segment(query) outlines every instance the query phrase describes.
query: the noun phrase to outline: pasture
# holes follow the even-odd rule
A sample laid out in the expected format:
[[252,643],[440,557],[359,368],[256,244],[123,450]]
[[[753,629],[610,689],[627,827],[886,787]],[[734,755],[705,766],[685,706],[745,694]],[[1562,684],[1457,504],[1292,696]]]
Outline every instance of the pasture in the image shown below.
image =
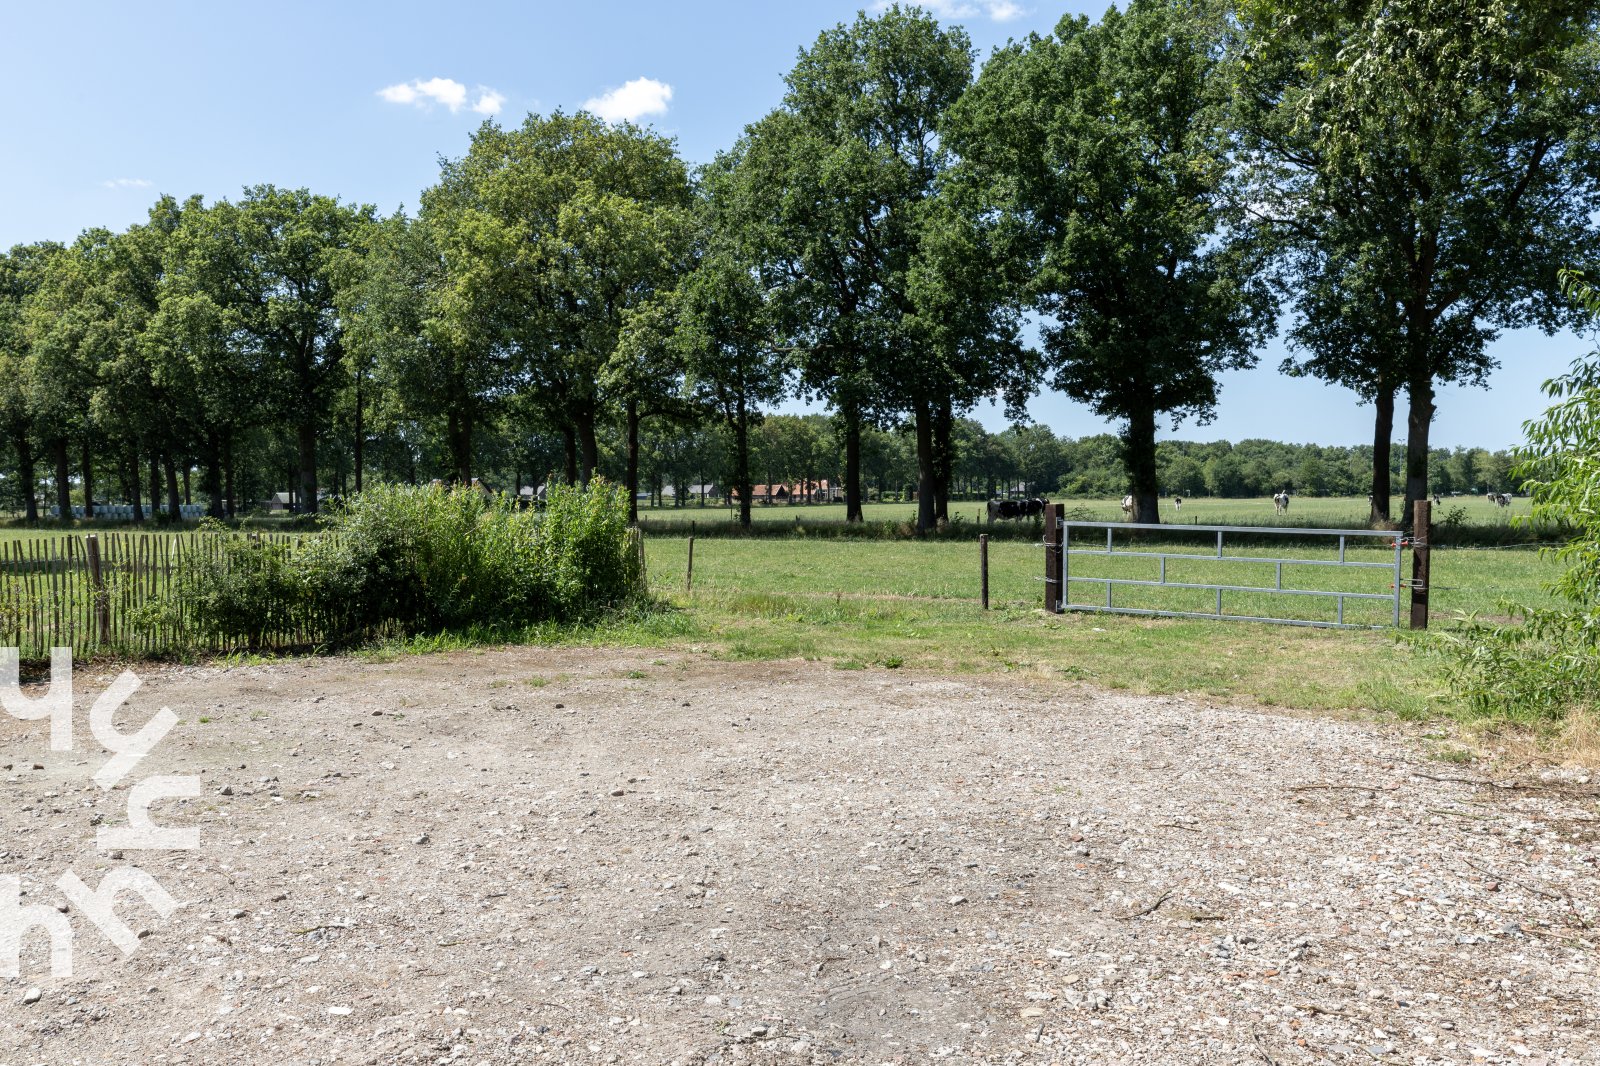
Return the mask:
[[[1220,525],[1304,526],[1366,528],[1369,511],[1365,497],[1293,497],[1287,513],[1277,513],[1270,497],[1235,499],[1230,498],[1184,497],[1181,511],[1176,509],[1172,497],[1161,497],[1162,522]],[[1433,512],[1436,525],[1453,521],[1472,526],[1509,526],[1512,517],[1529,513],[1530,500],[1515,497],[1509,507],[1501,507],[1477,495],[1445,498]],[[753,507],[752,522],[799,522],[809,525],[844,524],[844,504],[757,504]],[[655,508],[640,502],[640,521],[646,528],[695,521],[702,525],[718,521],[737,522],[737,509],[719,505]],[[1050,496],[1051,501],[1064,503],[1071,516],[1090,521],[1122,521],[1120,498],[1085,499]],[[915,502],[865,503],[864,518],[869,523],[908,523],[916,521]],[[976,525],[985,522],[986,501],[952,501],[950,508],[952,522]],[[1395,496],[1390,513],[1399,519],[1403,498]]]

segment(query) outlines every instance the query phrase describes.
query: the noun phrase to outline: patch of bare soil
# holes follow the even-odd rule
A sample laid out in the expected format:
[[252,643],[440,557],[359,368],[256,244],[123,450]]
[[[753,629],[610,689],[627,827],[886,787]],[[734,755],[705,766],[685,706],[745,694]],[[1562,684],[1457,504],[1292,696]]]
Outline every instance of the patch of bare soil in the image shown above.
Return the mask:
[[[131,730],[167,704],[183,721],[114,792],[91,780],[105,757],[89,736],[88,705],[110,678],[79,675],[77,750],[50,754],[46,724],[0,717],[0,873],[22,876],[23,904],[57,905],[56,877],[71,869],[93,888],[110,869],[137,861],[183,905],[164,920],[132,894],[118,911],[144,937],[126,957],[78,914],[74,976],[50,978],[41,933],[27,939],[21,979],[0,983],[0,1063],[855,1063],[859,1062],[1264,1063],[1574,1063],[1599,1061],[1595,792],[1576,771],[1499,789],[1433,762],[1399,729],[979,678],[958,680],[893,671],[840,672],[810,663],[752,665],[610,650],[512,649],[370,663],[341,659],[153,672],[120,719]],[[96,829],[125,823],[130,786],[155,773],[200,775],[201,798],[157,802],[156,823],[202,830],[197,850],[112,853],[95,848]]]

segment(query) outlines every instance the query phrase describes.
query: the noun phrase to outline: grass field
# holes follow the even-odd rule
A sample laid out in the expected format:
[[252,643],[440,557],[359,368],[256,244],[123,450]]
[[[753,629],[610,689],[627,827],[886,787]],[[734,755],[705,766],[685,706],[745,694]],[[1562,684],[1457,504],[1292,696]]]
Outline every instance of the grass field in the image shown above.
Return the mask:
[[[1414,719],[1454,713],[1427,638],[1396,630],[1334,631],[1246,623],[1069,613],[1060,617],[1042,612],[1043,551],[1029,538],[990,542],[991,612],[980,611],[977,527],[948,540],[840,540],[825,536],[701,537],[696,540],[693,592],[684,591],[689,540],[659,522],[698,512],[669,510],[644,515],[650,582],[663,607],[631,619],[580,630],[420,638],[403,646],[424,649],[486,639],[606,643],[693,648],[734,660],[803,658],[826,670],[911,667],[953,672],[990,671],[1073,679],[1104,687],[1324,710],[1370,710]],[[1432,606],[1434,631],[1449,630],[1458,612],[1500,616],[1500,599],[1541,604],[1555,564],[1526,548],[1434,549]],[[1348,558],[1384,563],[1385,568],[1357,571],[1285,567],[1286,586],[1389,592],[1393,552],[1351,547]],[[1276,578],[1270,565],[1197,558],[1169,563],[1169,580],[1270,586]],[[1277,521],[1269,500],[1185,502],[1184,515],[1219,524],[1264,525]],[[1224,595],[1229,614],[1262,612],[1331,619],[1330,601],[1271,598],[1231,592]],[[1213,593],[1121,587],[1117,604],[1212,611]],[[1301,522],[1359,527],[1364,500],[1295,500],[1291,512]],[[1073,574],[1153,579],[1158,564],[1150,559],[1073,557]],[[762,522],[819,516],[842,520],[842,507],[758,508]],[[1466,508],[1469,522],[1506,522],[1507,513],[1482,500],[1457,500],[1439,509]],[[1083,518],[1120,518],[1117,501],[1070,502]],[[1174,531],[1138,548],[1214,550]],[[1389,606],[1350,603],[1347,621],[1387,622]],[[905,521],[911,504],[870,506],[868,520]],[[1103,585],[1073,583],[1076,603],[1103,597]],[[1297,558],[1316,554],[1304,540],[1269,553]],[[0,544],[15,537],[66,532],[0,529]],[[721,512],[699,512],[702,524]],[[1401,572],[1410,578],[1409,553]]]
[[[1200,498],[1185,498],[1181,512],[1175,510],[1171,498],[1161,499],[1162,521],[1219,525],[1264,525],[1366,528],[1369,507],[1364,497],[1294,497],[1286,514],[1277,513],[1270,497],[1246,499]],[[1528,514],[1529,502],[1526,498],[1513,499],[1511,506],[1503,509],[1480,496],[1447,498],[1434,511],[1435,524],[1444,522],[1459,508],[1464,523],[1475,525],[1507,525],[1513,516]],[[844,504],[789,505],[777,504],[753,507],[752,520],[761,522],[844,523]],[[737,522],[737,510],[719,506],[640,508],[642,525],[696,521],[700,523]],[[1086,520],[1122,521],[1120,499],[1060,499],[1071,513]],[[869,522],[915,522],[916,503],[871,503],[864,505],[864,519]],[[984,501],[961,501],[950,504],[951,520],[975,524],[986,520]],[[1398,497],[1392,503],[1392,514],[1398,517],[1404,500]]]

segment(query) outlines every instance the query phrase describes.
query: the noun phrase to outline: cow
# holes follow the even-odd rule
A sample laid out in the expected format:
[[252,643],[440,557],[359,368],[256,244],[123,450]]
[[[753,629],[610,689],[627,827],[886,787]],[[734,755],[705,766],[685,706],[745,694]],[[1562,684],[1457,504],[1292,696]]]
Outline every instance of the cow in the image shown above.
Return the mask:
[[1015,520],[1042,515],[1047,505],[1046,501],[1041,498],[1033,498],[1024,500],[992,499],[988,502],[988,515],[991,525],[996,519]]
[[1179,512],[1181,512],[1183,501],[1182,496],[1174,496],[1174,509]]
[[1500,507],[1509,507],[1511,503],[1511,498],[1509,494],[1492,492],[1487,494],[1486,498]]
[[1273,496],[1273,501],[1276,513],[1285,513],[1289,510],[1290,496],[1287,490],[1283,490]]
[[1124,496],[1121,502],[1121,508],[1124,514],[1125,520],[1131,519],[1134,511],[1134,497],[1130,494]]

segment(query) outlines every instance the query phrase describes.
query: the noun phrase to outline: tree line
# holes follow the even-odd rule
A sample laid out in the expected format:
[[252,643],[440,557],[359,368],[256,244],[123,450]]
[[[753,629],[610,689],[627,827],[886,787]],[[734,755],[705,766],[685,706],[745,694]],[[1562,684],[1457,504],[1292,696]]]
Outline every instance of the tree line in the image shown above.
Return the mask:
[[[229,514],[288,481],[311,512],[324,488],[359,491],[366,479],[474,478],[491,470],[581,483],[612,464],[635,498],[657,453],[720,457],[716,479],[739,490],[744,521],[762,468],[761,429],[776,404],[795,396],[825,405],[849,519],[859,519],[868,481],[889,482],[891,444],[905,444],[922,529],[937,525],[996,439],[962,416],[993,399],[1020,420],[1028,397],[1053,387],[1121,426],[1120,434],[1065,446],[1040,426],[1007,431],[1043,456],[1079,451],[1073,466],[1021,481],[1099,495],[1132,493],[1137,521],[1158,521],[1157,495],[1177,484],[1222,495],[1346,488],[1359,461],[1376,520],[1387,520],[1396,480],[1407,504],[1448,483],[1495,479],[1494,458],[1439,457],[1428,441],[1440,383],[1483,383],[1494,366],[1487,345],[1506,328],[1576,324],[1555,282],[1559,269],[1594,259],[1600,239],[1600,2],[1485,0],[1136,0],[1095,20],[1074,16],[978,61],[968,36],[917,8],[897,6],[827,30],[797,57],[780,104],[707,165],[691,168],[659,132],[582,113],[533,115],[514,128],[486,121],[410,212],[389,214],[308,191],[252,186],[235,200],[159,199],[141,225],[17,247],[0,256],[0,434],[11,459],[4,489],[34,518],[43,473],[66,515],[75,473],[89,511],[105,478],[128,500],[176,507],[193,472],[212,514]],[[1343,384],[1374,407],[1373,446],[1262,459],[1251,441],[1216,454],[1155,441],[1160,422],[1210,421],[1222,371],[1250,366],[1282,319],[1292,353],[1279,370]],[[1403,454],[1390,445],[1405,400]]]

